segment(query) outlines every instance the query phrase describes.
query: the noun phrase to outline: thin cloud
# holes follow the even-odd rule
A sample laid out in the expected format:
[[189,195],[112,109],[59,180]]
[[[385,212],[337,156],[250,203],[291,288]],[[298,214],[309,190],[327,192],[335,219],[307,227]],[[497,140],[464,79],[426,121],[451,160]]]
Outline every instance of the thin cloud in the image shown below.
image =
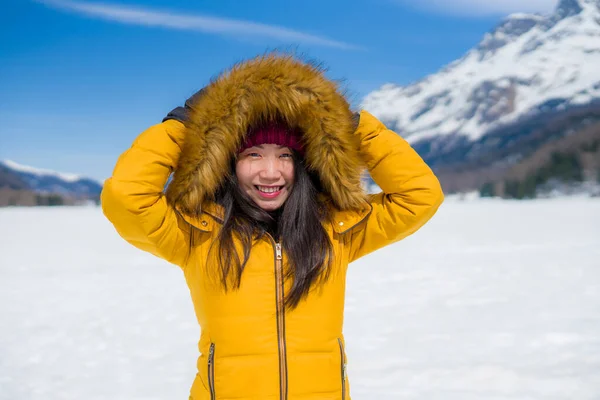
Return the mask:
[[450,1],[446,0],[395,0],[407,5],[433,12],[444,14],[467,16],[480,16],[503,15],[520,12],[525,13],[537,13],[546,14],[551,13],[558,3],[558,0],[529,0],[525,1],[521,0],[454,0]]
[[290,41],[344,49],[358,49],[361,47],[319,36],[309,34],[278,26],[264,24],[248,21],[230,19],[199,15],[186,15],[143,8],[104,3],[93,3],[64,0],[38,0],[36,1],[50,7],[98,19],[126,24],[182,30],[229,35],[249,36],[273,38],[284,41]]

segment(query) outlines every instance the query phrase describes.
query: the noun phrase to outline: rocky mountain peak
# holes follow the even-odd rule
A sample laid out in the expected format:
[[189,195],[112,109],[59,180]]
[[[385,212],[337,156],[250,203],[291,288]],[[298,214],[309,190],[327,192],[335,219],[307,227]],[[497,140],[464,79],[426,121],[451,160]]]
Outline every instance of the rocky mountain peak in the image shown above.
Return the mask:
[[553,14],[550,19],[551,25],[563,20],[567,18],[583,14],[590,16],[597,19],[600,18],[600,0],[560,0]]
[[547,19],[541,15],[517,13],[511,15],[506,18],[494,29],[485,35],[483,39],[478,46],[477,50],[480,54],[480,59],[482,60],[494,53],[498,49],[513,41],[518,37],[526,33],[539,24],[544,22]]
[[584,0],[560,0],[555,10],[554,17],[559,20],[581,13],[583,10],[581,3],[586,1]]

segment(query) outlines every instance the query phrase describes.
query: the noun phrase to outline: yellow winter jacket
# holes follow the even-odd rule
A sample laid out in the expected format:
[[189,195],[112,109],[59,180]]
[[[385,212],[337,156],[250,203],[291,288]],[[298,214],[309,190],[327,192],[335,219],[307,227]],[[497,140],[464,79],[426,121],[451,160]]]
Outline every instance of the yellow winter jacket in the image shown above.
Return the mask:
[[[350,400],[342,329],[347,266],[352,261],[412,234],[432,217],[443,200],[440,184],[430,169],[408,143],[367,112],[362,110],[357,126],[349,106],[335,84],[327,79],[319,68],[288,56],[268,55],[236,65],[212,82],[192,108],[190,120],[186,124],[170,119],[143,132],[119,159],[112,177],[106,181],[101,199],[104,213],[122,237],[133,245],[181,267],[188,285],[201,331],[196,377],[192,385],[190,399],[199,400],[276,400]],[[243,274],[239,290],[224,292],[214,277],[214,260],[207,259],[209,248],[223,221],[222,208],[210,200],[247,128],[258,116],[276,112],[302,127],[306,142],[306,158],[308,165],[319,173],[331,212],[325,226],[333,246],[334,258],[332,274],[325,284],[316,288],[292,311],[283,308],[283,299],[292,284],[283,278],[286,262],[285,246],[268,237],[255,242]],[[363,166],[382,190],[380,194],[366,195],[359,185]],[[172,171],[173,179],[165,194],[164,187]]]

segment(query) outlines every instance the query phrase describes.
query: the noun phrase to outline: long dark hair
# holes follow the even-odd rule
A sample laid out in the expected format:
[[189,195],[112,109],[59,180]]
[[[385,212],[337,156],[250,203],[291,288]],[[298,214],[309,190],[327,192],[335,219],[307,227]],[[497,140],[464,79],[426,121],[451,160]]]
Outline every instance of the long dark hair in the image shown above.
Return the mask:
[[[289,309],[295,308],[303,297],[307,296],[312,287],[327,280],[330,274],[333,253],[330,239],[322,223],[327,217],[327,205],[317,199],[322,189],[317,175],[306,168],[303,158],[293,150],[295,180],[289,196],[279,210],[269,212],[260,208],[240,189],[235,172],[235,160],[232,160],[229,172],[224,183],[215,195],[215,201],[224,207],[224,219],[222,227],[210,250],[218,246],[218,273],[220,281],[225,290],[236,289],[240,286],[243,271],[249,258],[253,241],[269,235],[276,241],[280,241],[287,259],[286,279],[293,279],[291,289],[285,298],[285,306]],[[234,236],[242,243],[242,255],[238,254],[234,242]]]

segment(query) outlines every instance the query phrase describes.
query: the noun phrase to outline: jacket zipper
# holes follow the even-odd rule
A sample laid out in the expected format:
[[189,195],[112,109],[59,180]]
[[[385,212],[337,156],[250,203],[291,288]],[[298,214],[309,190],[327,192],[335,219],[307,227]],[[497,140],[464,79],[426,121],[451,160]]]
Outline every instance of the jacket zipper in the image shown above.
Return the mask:
[[341,338],[338,338],[339,348],[340,346],[341,366],[341,370],[342,392],[342,400],[345,400],[346,394],[346,388],[347,364],[345,356],[343,344]]
[[280,376],[280,400],[287,400],[287,362],[285,336],[285,320],[284,297],[284,285],[282,261],[282,248],[280,243],[275,243],[275,251],[276,255],[275,264],[276,286],[277,319],[278,329],[278,342],[279,354]]
[[210,393],[210,398],[211,400],[215,400],[216,398],[214,384],[214,356],[215,344],[211,343],[209,351],[208,364],[208,381]]

